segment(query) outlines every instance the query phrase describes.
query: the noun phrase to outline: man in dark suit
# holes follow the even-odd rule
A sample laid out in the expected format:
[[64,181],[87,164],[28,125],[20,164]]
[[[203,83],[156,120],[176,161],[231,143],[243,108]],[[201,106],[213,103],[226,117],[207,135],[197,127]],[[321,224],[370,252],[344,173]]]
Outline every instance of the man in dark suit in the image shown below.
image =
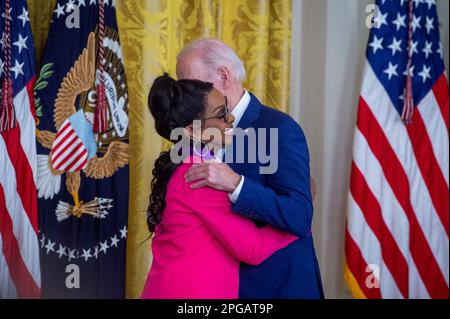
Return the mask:
[[[194,165],[186,175],[186,182],[196,181],[194,188],[209,186],[229,193],[233,211],[253,219],[258,226],[268,224],[297,236],[298,240],[274,254],[260,265],[256,266],[241,264],[239,297],[244,299],[253,298],[324,298],[319,268],[314,248],[311,229],[313,209],[310,186],[309,154],[306,140],[301,128],[289,115],[263,105],[254,95],[246,91],[242,84],[246,73],[242,62],[233,50],[217,39],[203,39],[190,44],[177,57],[177,75],[179,79],[196,79],[213,83],[214,87],[227,97],[229,111],[235,116],[234,127],[254,134],[256,145],[249,144],[249,137],[237,141],[236,135],[230,148],[220,151],[226,154],[216,154],[218,158],[226,159],[226,163],[205,163]],[[269,153],[275,153],[274,162],[268,165],[276,168],[268,174],[260,173],[271,169],[257,155],[255,162],[249,151],[259,152],[264,145]],[[265,137],[265,142],[258,141]]]

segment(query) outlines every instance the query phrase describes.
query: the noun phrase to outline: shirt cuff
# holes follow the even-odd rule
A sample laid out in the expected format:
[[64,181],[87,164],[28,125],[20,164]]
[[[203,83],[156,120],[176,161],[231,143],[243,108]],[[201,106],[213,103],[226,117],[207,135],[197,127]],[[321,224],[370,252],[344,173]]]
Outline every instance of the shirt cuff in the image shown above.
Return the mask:
[[240,181],[238,185],[234,191],[233,193],[229,193],[228,195],[230,199],[230,200],[233,204],[237,202],[238,199],[243,186],[244,181],[244,177],[242,174],[241,177]]

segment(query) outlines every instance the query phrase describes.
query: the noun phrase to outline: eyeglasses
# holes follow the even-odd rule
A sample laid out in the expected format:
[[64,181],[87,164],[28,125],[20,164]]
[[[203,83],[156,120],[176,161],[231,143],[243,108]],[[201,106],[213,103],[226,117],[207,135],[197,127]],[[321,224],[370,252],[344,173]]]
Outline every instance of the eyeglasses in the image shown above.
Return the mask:
[[203,120],[216,119],[221,119],[225,122],[227,122],[227,118],[229,113],[227,105],[227,98],[225,95],[225,104],[223,110],[224,111],[221,111],[219,115],[214,116],[206,118],[203,118],[199,120],[205,121]]

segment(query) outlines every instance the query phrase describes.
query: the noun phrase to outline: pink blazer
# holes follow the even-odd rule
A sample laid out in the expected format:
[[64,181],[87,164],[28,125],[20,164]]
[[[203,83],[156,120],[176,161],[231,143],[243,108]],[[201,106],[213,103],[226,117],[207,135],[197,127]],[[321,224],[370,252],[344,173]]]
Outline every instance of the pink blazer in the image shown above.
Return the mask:
[[[190,299],[233,299],[238,297],[239,279],[239,266],[241,262],[256,266],[278,250],[285,247],[298,238],[268,226],[258,229],[251,220],[232,212],[229,198],[227,193],[207,187],[195,190],[191,189],[184,179],[185,174],[192,164],[185,161],[177,169],[169,182],[166,197],[166,208],[163,213],[162,222],[163,227],[157,227],[155,237],[152,241],[153,262],[141,298]],[[187,160],[193,161],[192,157]]]

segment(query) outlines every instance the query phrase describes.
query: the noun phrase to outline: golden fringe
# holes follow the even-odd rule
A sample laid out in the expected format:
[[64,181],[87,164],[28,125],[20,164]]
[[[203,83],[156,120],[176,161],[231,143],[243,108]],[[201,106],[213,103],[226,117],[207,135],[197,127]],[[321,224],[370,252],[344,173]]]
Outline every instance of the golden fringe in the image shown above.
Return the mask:
[[360,287],[356,279],[348,267],[348,265],[345,257],[344,264],[344,278],[352,294],[353,298],[358,299],[367,299]]

